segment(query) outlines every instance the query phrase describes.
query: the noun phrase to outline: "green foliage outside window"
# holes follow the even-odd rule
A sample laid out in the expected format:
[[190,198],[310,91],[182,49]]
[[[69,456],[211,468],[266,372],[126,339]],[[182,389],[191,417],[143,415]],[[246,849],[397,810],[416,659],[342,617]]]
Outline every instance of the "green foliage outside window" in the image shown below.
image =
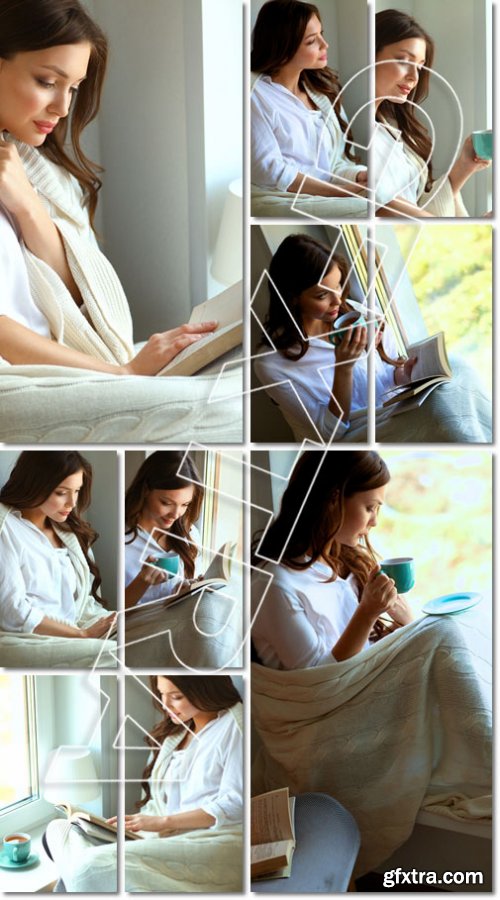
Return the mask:
[[492,231],[489,225],[460,225],[426,225],[424,229],[411,225],[395,225],[395,232],[403,257],[407,260],[407,268],[419,306],[430,334],[444,330],[448,352],[464,357],[475,370],[491,395],[492,381]]

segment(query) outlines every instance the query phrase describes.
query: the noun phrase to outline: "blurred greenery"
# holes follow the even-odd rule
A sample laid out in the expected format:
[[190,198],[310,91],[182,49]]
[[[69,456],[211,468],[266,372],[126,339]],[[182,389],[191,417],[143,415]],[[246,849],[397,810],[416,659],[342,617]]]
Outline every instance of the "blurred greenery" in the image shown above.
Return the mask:
[[486,598],[481,610],[488,621],[492,587],[492,458],[487,452],[462,450],[446,451],[403,451],[387,450],[382,453],[391,473],[391,478],[375,532],[371,535],[371,543],[381,556],[414,556],[416,564],[416,584],[408,598],[417,609],[431,598],[457,591],[479,591]]
[[461,223],[454,225],[426,225],[423,229],[413,225],[395,225],[395,233],[405,260],[416,238],[416,244],[407,263],[407,270],[411,279],[417,300],[429,333],[445,331],[447,351],[463,356],[473,367],[491,396],[492,390],[492,228],[487,225],[470,225]]

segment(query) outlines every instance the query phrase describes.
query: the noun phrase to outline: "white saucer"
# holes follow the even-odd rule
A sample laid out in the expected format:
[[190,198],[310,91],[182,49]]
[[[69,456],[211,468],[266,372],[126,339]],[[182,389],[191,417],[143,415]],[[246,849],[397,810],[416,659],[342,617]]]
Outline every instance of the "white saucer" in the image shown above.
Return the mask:
[[434,599],[425,604],[422,608],[423,612],[429,615],[441,615],[457,613],[468,609],[476,605],[481,601],[482,597],[481,593],[467,592],[458,592],[441,596]]

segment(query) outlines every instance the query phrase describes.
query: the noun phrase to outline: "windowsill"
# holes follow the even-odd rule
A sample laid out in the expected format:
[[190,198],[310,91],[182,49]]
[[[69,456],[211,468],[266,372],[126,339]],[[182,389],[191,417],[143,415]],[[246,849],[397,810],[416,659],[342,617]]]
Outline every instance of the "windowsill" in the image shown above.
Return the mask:
[[0,869],[0,886],[2,893],[27,893],[42,892],[58,879],[58,874],[55,864],[50,860],[42,846],[41,839],[48,822],[34,828],[29,831],[32,837],[32,852],[39,855],[39,863],[31,868],[16,870]]

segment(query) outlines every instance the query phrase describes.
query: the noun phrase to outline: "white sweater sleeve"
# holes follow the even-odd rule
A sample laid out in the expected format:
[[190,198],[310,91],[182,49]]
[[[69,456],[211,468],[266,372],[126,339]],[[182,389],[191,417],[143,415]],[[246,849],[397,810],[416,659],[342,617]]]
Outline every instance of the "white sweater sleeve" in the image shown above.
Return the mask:
[[22,574],[19,556],[5,528],[0,534],[0,629],[10,632],[21,633],[32,633],[44,618],[43,611],[35,607],[26,591],[26,586]]
[[277,139],[273,130],[273,125],[268,110],[264,107],[254,91],[251,98],[251,182],[263,189],[286,191],[295,179],[299,171],[297,166],[284,159]]
[[298,596],[287,591],[279,584],[271,583],[263,603],[256,617],[252,632],[256,651],[264,665],[279,662],[278,667],[284,669],[309,668],[335,662],[331,652],[332,647],[327,646],[308,618]]
[[350,422],[336,416],[329,408],[328,403],[319,401],[316,397],[306,391],[303,384],[294,384],[291,376],[289,380],[283,373],[276,372],[270,355],[263,354],[255,359],[254,366],[257,376],[265,388],[267,393],[278,406],[297,439],[301,439],[306,434],[317,437],[314,433],[314,425],[323,440],[329,441],[335,431],[334,440],[340,440],[346,433],[350,426]]
[[217,795],[206,802],[201,803],[203,810],[216,818],[215,827],[242,823],[243,814],[243,753],[242,734],[235,722],[231,720],[229,731],[224,736],[223,744],[218,746],[217,751],[220,755],[220,761],[222,772],[222,777]]

